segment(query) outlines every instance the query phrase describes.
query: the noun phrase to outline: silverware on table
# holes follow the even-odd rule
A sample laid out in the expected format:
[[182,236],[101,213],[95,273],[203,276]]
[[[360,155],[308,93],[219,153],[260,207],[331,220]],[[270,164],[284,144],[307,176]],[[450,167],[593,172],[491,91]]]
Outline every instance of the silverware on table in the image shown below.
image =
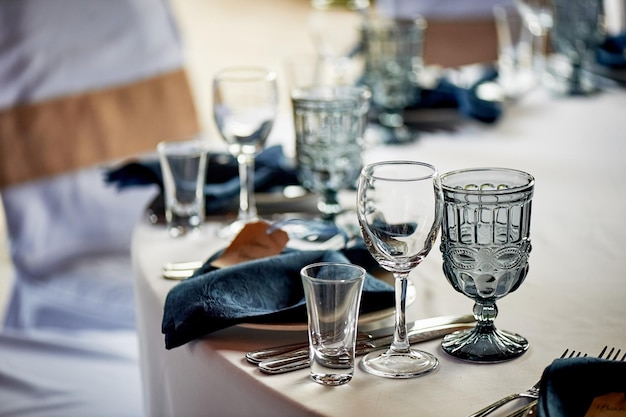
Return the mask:
[[[262,372],[268,374],[279,374],[301,369],[308,367],[310,363],[308,346],[299,350],[290,352],[281,356],[262,361],[257,365]],[[454,324],[445,324],[426,328],[414,329],[408,331],[407,335],[409,343],[412,344],[435,339],[458,330],[463,330],[474,326],[474,324],[468,323],[458,323]],[[377,349],[389,347],[394,339],[393,335],[387,335],[357,342],[355,354],[358,356],[363,355]]]
[[[490,414],[504,405],[514,400],[522,398],[529,398],[534,400],[538,398],[539,394],[539,388],[541,380],[538,380],[535,384],[526,390],[508,395],[478,411],[470,415],[470,417],[484,417]],[[560,357],[562,358],[569,357],[569,358],[581,356],[581,352],[571,351],[571,354],[567,348]],[[568,353],[570,353],[568,357]]]
[[[534,399],[505,417],[525,417],[532,411],[534,412],[538,403],[540,380],[533,387],[519,394],[512,394],[473,414],[469,417],[484,416],[489,414],[502,405],[514,399],[526,397]],[[598,356],[597,358],[618,361],[626,362],[626,354],[625,352],[620,360],[621,349],[617,349],[617,352],[614,347],[607,353],[608,346],[605,346]],[[582,356],[586,358],[587,354],[582,355],[581,352],[572,351],[568,356],[568,350],[566,349],[561,358],[566,358],[578,357]],[[529,392],[532,391],[531,395],[521,395]]]
[[[247,353],[245,358],[251,363],[256,364],[271,359],[282,357],[290,353],[303,350],[308,351],[308,342],[300,342],[292,344],[283,345],[265,348]],[[407,326],[409,331],[430,328],[436,326],[441,326],[459,324],[475,324],[475,319],[472,314],[458,316],[450,315],[417,320]],[[360,333],[357,337],[357,343],[381,337],[387,337],[393,334],[394,327],[386,327],[380,329],[374,330],[368,333]]]

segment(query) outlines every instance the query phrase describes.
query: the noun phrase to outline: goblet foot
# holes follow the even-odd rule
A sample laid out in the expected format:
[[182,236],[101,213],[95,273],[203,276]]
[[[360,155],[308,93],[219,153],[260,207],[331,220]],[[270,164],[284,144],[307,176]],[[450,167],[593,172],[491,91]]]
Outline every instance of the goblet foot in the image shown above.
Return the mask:
[[418,350],[412,349],[405,351],[395,351],[391,349],[387,350],[382,349],[371,352],[365,356],[361,361],[361,366],[364,371],[377,376],[391,378],[411,378],[420,376],[436,370],[439,363],[437,358],[429,353]]
[[475,328],[468,330],[458,331],[445,336],[442,342],[442,349],[448,354],[459,359],[472,362],[489,363],[501,362],[513,359],[519,357],[527,350],[529,345],[527,340],[522,336],[515,333],[499,330],[492,326],[486,326],[478,324]]

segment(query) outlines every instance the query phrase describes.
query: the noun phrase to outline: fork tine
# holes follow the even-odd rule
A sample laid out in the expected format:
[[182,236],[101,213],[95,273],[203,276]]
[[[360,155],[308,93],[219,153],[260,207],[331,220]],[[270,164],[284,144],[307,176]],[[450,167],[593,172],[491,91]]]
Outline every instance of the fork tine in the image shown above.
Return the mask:
[[600,358],[601,359],[608,348],[608,346],[605,346],[602,350],[598,356],[598,358]]

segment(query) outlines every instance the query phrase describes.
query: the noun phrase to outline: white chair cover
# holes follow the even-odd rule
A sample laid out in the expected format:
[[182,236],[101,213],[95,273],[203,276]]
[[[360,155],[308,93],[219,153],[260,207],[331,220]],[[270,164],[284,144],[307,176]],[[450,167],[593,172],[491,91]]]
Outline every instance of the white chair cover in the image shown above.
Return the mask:
[[[129,247],[132,227],[157,191],[148,189],[119,192],[103,182],[102,167],[94,167],[58,176],[12,185],[0,190],[5,209],[11,255],[15,268],[15,278],[4,326],[0,334],[0,416],[139,416],[143,415],[139,365],[134,324],[133,289]],[[180,40],[166,0],[20,0],[0,2],[0,111],[20,105],[131,83],[183,66]]]

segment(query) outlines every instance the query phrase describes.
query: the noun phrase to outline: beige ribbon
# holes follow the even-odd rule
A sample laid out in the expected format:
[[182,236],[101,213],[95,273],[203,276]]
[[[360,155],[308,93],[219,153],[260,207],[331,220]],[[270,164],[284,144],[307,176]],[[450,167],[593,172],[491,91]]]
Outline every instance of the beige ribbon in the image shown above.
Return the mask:
[[197,134],[201,130],[185,70],[179,69],[174,71],[129,84],[45,101],[0,111],[0,188],[40,178],[54,175],[153,150],[159,141],[181,139]]

